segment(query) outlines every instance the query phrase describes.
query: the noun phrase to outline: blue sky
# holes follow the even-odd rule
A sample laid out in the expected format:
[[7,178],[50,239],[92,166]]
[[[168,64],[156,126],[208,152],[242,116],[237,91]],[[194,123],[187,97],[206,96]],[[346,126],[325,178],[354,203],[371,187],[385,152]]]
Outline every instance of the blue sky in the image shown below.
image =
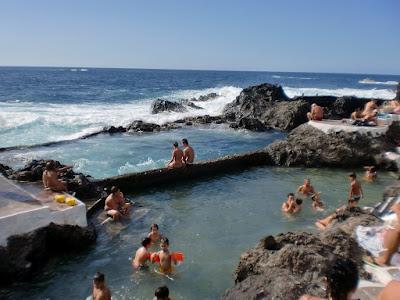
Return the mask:
[[400,0],[334,0],[286,0],[243,1],[235,0],[181,0],[136,1],[86,0],[33,0],[29,1],[11,0],[0,0],[0,65],[37,66],[71,66],[194,69],[334,72],[400,74]]

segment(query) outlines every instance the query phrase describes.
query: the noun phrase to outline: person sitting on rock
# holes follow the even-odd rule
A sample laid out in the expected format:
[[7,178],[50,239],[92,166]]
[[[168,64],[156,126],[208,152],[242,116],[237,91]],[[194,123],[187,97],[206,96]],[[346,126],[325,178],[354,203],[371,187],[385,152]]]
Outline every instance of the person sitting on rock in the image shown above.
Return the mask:
[[321,200],[320,195],[321,194],[317,192],[311,196],[312,204],[312,208],[315,210],[323,210],[324,208],[324,204]]
[[321,298],[308,295],[304,295],[298,300],[322,300],[326,299],[333,300],[351,300],[353,295],[356,291],[359,279],[359,274],[357,265],[349,258],[345,258],[340,256],[336,256],[329,260],[323,272],[325,278],[326,284],[326,288],[327,298]]
[[183,151],[183,160],[185,164],[191,164],[194,162],[195,154],[194,150],[193,149],[189,144],[187,139],[185,138],[181,140],[184,148]]
[[351,115],[351,119],[355,121],[356,120],[362,120],[363,118],[363,113],[361,109],[362,108],[356,108],[356,109]]
[[371,182],[376,180],[377,178],[377,172],[375,166],[367,166],[363,168],[366,170],[365,173],[364,177],[366,181],[370,181]]
[[297,190],[298,193],[307,197],[312,195],[316,193],[313,186],[312,187],[310,179],[305,179],[303,185],[299,186]]
[[385,249],[382,253],[381,252],[377,258],[373,258],[373,262],[378,265],[383,266],[390,265],[390,262],[393,255],[399,251],[400,245],[400,203],[396,203],[391,207],[391,211],[395,213],[397,217],[397,221],[393,228],[389,229],[384,233],[383,242],[383,248]]
[[107,198],[106,197],[104,210],[106,211],[108,217],[112,218],[113,222],[118,220],[123,216],[129,216],[130,210],[130,203],[125,203],[125,199],[123,194],[118,187],[114,186],[111,188],[111,192],[110,194]]
[[357,201],[353,199],[348,199],[348,204],[340,207],[333,213],[327,217],[323,219],[318,219],[315,224],[315,226],[321,230],[325,230],[327,226],[331,224],[335,219],[346,219],[343,215],[347,212],[351,212],[356,210],[357,209],[358,201]]
[[378,107],[375,100],[370,100],[372,101],[367,102],[362,113],[362,120],[368,122],[370,122],[370,125],[376,125],[377,121],[377,112]]
[[283,212],[291,214],[299,212],[301,209],[301,204],[299,205],[296,200],[300,200],[299,199],[295,199],[295,195],[293,193],[289,193],[288,195],[288,199],[282,204],[282,210]]
[[56,192],[66,192],[67,190],[67,183],[58,179],[58,173],[66,170],[72,168],[72,166],[67,166],[60,168],[56,168],[55,162],[54,161],[50,161],[46,163],[44,173],[43,171],[42,178],[43,184],[45,189],[50,190]]
[[157,289],[155,292],[155,298],[154,296],[153,300],[172,300],[169,297],[169,290],[167,286],[162,286],[158,288]]
[[137,250],[135,254],[135,258],[133,259],[132,264],[135,269],[143,268],[143,269],[147,268],[146,262],[151,260],[150,259],[150,253],[148,250],[150,247],[152,242],[150,238],[146,236],[141,243],[142,247],[141,247]]
[[97,272],[96,272],[93,279],[93,284],[92,299],[95,300],[111,300],[111,293],[108,287],[106,286],[105,281],[105,277],[103,273]]
[[391,280],[387,285],[379,294],[378,296],[378,300],[397,300],[399,299],[400,291],[400,281],[398,280]]
[[314,102],[311,106],[311,111],[308,113],[307,114],[308,119],[311,121],[311,120],[316,121],[322,121],[323,117],[323,107],[319,106],[315,103]]
[[184,166],[183,159],[184,154],[183,153],[181,149],[179,147],[178,142],[174,142],[173,146],[172,157],[170,161],[167,166],[168,169],[179,168]]

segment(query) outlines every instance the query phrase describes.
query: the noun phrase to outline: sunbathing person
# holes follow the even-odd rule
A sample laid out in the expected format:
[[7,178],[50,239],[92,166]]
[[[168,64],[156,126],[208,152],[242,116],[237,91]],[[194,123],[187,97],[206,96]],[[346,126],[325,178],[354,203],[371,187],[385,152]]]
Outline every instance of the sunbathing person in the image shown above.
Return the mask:
[[168,169],[179,168],[184,166],[183,157],[184,156],[182,151],[179,147],[178,143],[176,141],[173,145],[172,157],[170,161],[167,166]]
[[323,117],[323,107],[319,106],[315,103],[314,102],[311,106],[311,110],[308,114],[307,112],[307,116],[309,120],[318,121],[322,121]]
[[391,280],[387,285],[379,294],[378,296],[378,300],[397,300],[399,299],[400,291],[400,281],[398,280]]
[[295,195],[292,193],[290,193],[289,192],[287,201],[285,201],[282,205],[282,210],[283,212],[291,214],[299,212],[301,209],[301,202],[296,200],[301,200],[299,199],[295,199]]
[[345,219],[345,215],[346,211],[350,211],[349,212],[353,211],[358,208],[358,206],[357,208],[358,202],[353,199],[349,199],[347,205],[340,207],[333,213],[327,217],[323,219],[318,219],[315,224],[315,226],[321,230],[325,230],[328,225],[332,223],[335,219]]
[[366,103],[364,107],[364,109],[362,113],[362,114],[364,117],[369,114],[378,109],[378,107],[376,103],[376,100],[373,100],[372,98],[372,100]]
[[321,200],[320,197],[320,193],[316,193],[311,196],[312,204],[312,208],[315,210],[323,210],[324,208],[324,204]]
[[182,139],[182,143],[184,148],[183,153],[183,160],[185,164],[192,164],[194,161],[195,157],[195,153],[193,149],[189,144],[187,139]]
[[162,236],[159,231],[159,226],[156,224],[152,224],[150,230],[150,232],[147,237],[151,239],[151,243],[154,244],[158,243],[161,240]]
[[377,172],[375,166],[368,166],[364,167],[365,171],[366,169],[364,179],[371,182],[375,180],[376,180],[377,176]]
[[361,185],[357,180],[356,178],[356,174],[354,172],[349,174],[350,185],[349,194],[349,199],[351,199],[358,202],[359,200],[363,198],[363,191]]
[[397,218],[397,222],[393,228],[386,231],[384,235],[383,242],[384,250],[378,257],[374,258],[374,263],[382,266],[389,265],[392,257],[395,253],[399,251],[400,243],[400,203],[395,203],[391,208],[392,211],[396,213]]
[[[326,283],[326,287],[327,299],[332,300],[350,300],[356,291],[359,279],[359,274],[357,266],[351,259],[338,256],[333,257],[335,258],[329,260],[323,272],[325,276]],[[298,300],[324,300],[321,298],[308,295],[304,295]]]
[[125,203],[125,199],[123,194],[118,187],[114,186],[111,189],[111,193],[107,198],[106,197],[104,210],[106,211],[108,217],[110,217],[115,221],[119,220],[122,216],[129,216],[130,210],[130,203]]
[[362,120],[363,118],[363,116],[361,108],[356,108],[356,109],[351,115],[351,119],[354,120]]
[[67,183],[58,179],[58,173],[66,170],[70,168],[72,168],[72,166],[67,166],[60,168],[56,168],[55,163],[54,161],[50,161],[46,163],[45,169],[42,175],[42,179],[43,183],[45,189],[51,190],[55,192],[66,192],[67,190]]
[[148,250],[151,245],[151,239],[147,237],[141,242],[142,247],[141,247],[136,251],[135,256],[135,257],[132,262],[132,266],[136,269],[143,268],[147,268],[146,262],[150,260],[150,253]]
[[305,179],[303,185],[299,186],[297,190],[297,192],[307,197],[312,195],[316,193],[313,186],[312,187],[310,179]]

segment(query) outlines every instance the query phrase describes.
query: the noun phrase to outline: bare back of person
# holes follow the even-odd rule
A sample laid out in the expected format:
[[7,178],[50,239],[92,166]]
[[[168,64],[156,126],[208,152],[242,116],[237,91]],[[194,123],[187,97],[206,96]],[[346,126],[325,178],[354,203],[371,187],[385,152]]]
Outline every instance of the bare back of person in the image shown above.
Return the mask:
[[190,146],[188,146],[184,148],[183,153],[184,160],[185,162],[190,164],[194,162],[195,154],[193,148]]
[[351,194],[352,198],[357,197],[361,197],[361,187],[360,183],[356,180],[353,180],[351,183],[351,188],[350,186],[351,192]]
[[109,289],[105,285],[101,288],[98,288],[94,287],[93,290],[92,296],[93,300],[111,300],[111,293]]
[[43,172],[42,179],[43,183],[45,188],[50,190],[59,192],[63,191],[67,191],[66,184],[59,180],[58,177],[57,171],[53,170],[46,170]]
[[172,157],[173,157],[172,161],[169,165],[168,167],[171,168],[178,168],[183,166],[183,152],[181,149],[177,148],[173,150]]
[[142,267],[146,266],[146,262],[150,259],[150,254],[146,248],[142,246],[136,252],[135,257],[133,262],[133,266],[136,268]]

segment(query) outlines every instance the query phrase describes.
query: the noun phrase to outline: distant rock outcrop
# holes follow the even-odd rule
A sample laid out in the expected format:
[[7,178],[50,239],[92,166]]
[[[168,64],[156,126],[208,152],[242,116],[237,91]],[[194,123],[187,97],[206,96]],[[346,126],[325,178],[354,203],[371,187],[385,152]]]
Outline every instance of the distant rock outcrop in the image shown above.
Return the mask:
[[361,225],[365,226],[379,224],[379,220],[372,215],[364,213],[359,210],[346,211],[344,217],[334,221],[323,233],[291,232],[266,237],[260,241],[256,247],[249,250],[242,254],[235,272],[235,286],[225,292],[221,299],[226,300],[249,299],[263,299],[270,300],[274,299],[291,300],[297,300],[304,293],[326,298],[326,290],[322,289],[321,283],[323,279],[322,271],[331,255],[336,255],[352,259],[360,268],[361,276],[367,275],[362,271],[362,258],[364,251],[360,248],[352,235],[356,226]]
[[157,114],[161,112],[167,111],[172,112],[186,112],[187,110],[183,104],[182,103],[169,101],[167,100],[158,99],[153,102],[151,110],[152,114]]
[[395,100],[400,101],[400,82],[398,82],[397,86],[396,95],[394,99]]

